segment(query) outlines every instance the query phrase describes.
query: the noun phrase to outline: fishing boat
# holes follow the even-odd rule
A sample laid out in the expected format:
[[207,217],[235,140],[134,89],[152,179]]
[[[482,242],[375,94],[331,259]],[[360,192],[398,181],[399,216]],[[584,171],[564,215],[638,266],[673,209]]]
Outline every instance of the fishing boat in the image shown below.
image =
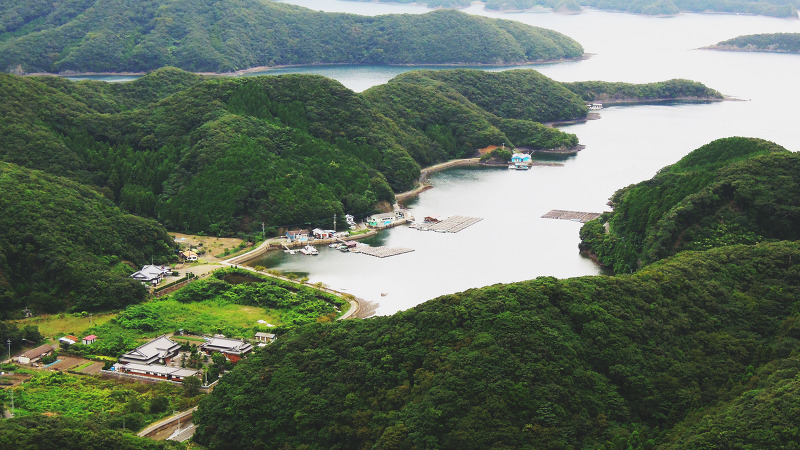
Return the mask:
[[318,255],[318,251],[314,246],[310,245],[306,245],[299,251],[305,255]]

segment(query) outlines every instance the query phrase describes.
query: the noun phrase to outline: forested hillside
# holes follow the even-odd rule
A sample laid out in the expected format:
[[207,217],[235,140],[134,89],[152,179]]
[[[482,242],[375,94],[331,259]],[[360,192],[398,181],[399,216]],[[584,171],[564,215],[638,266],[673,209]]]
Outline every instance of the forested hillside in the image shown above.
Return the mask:
[[723,100],[723,95],[717,91],[709,88],[701,83],[683,79],[675,79],[662,82],[639,84],[635,84],[615,82],[593,81],[564,83],[565,87],[576,94],[583,100],[587,102],[597,102],[609,104],[632,102],[638,103],[651,101],[694,100]]
[[[129,83],[73,82],[55,77],[0,76],[0,86],[6,94],[0,100],[6,119],[0,125],[0,159],[66,177],[94,186],[128,212],[158,219],[171,229],[225,233],[260,228],[261,221],[278,227],[309,223],[327,224],[334,215],[370,213],[378,201],[393,201],[393,192],[411,188],[419,176],[419,166],[470,155],[486,145],[527,143],[539,136],[538,147],[574,146],[576,137],[529,120],[504,120],[474,104],[441,81],[438,89],[420,93],[414,83],[390,83],[391,95],[353,93],[335,81],[318,76],[298,75],[240,78],[204,78],[174,69],[163,69]],[[526,92],[527,103],[555,105],[548,116],[564,119],[582,117],[587,111],[580,100],[557,83],[533,71],[521,71],[511,76],[474,71],[458,71],[501,86],[511,80],[537,80],[536,88]],[[499,88],[485,98],[500,98],[502,92]],[[405,104],[402,116],[394,110]]]
[[[586,224],[581,230],[582,248],[596,255],[599,261],[618,272],[625,273],[683,250],[700,250],[732,244],[749,244],[767,241],[800,239],[800,156],[768,141],[749,138],[728,138],[715,141],[694,151],[675,164],[664,168],[652,179],[617,191],[611,199],[614,211]],[[607,233],[604,222],[609,224]]]
[[12,164],[0,162],[0,279],[0,318],[4,319],[20,315],[27,306],[38,313],[66,310],[87,311],[118,308],[144,300],[145,292],[141,284],[127,277],[132,271],[129,263],[135,265],[164,260],[172,253],[173,241],[161,226],[150,220],[126,214],[96,191],[72,181]]
[[[653,15],[673,15],[683,12],[704,12],[752,14],[779,17],[797,17],[798,0],[645,0],[641,1],[619,0],[482,0],[487,10],[521,10],[533,8],[539,6],[548,7],[560,12],[579,12],[585,7],[607,10],[621,11],[631,13]],[[472,0],[377,0],[404,3],[422,3],[434,8],[438,7],[457,8],[466,7],[471,4]],[[355,1],[368,1],[366,0],[351,0]]]
[[0,70],[29,73],[149,71],[165,66],[176,66],[190,71],[225,72],[270,65],[334,63],[363,64],[505,64],[581,58],[584,49],[577,42],[559,33],[510,21],[473,16],[455,11],[437,11],[421,15],[392,15],[373,17],[319,12],[291,5],[265,0],[224,0],[209,2],[198,0],[175,2],[164,0],[65,0],[50,2],[19,0],[0,3]]
[[[745,391],[757,381],[752,378],[765,364],[797,366],[795,327],[800,286],[800,246],[796,241],[752,246],[733,246],[702,252],[685,252],[631,276],[578,278],[565,280],[544,277],[531,281],[477,289],[441,297],[390,317],[311,327],[280,340],[227,375],[196,412],[197,441],[212,448],[297,446],[405,448],[593,448],[648,448],[671,439],[672,427],[713,427],[708,422],[682,424],[691,413],[725,400],[734,405],[752,395]],[[784,433],[751,434],[755,447],[786,445],[794,441],[791,430]],[[741,422],[725,424],[743,435],[770,412],[762,410],[740,413]],[[787,420],[782,412],[773,423]]]
[[720,42],[708,48],[712,49],[721,50],[746,51],[775,52],[782,53],[800,53],[800,33],[774,33],[770,34],[760,34],[740,36],[732,39]]
[[784,448],[796,442],[796,376],[798,369],[800,274],[800,244],[798,240],[798,157],[774,144],[756,139],[730,138],[712,142],[661,171],[654,180],[622,190],[615,198],[617,210],[634,199],[651,208],[627,209],[627,221],[644,225],[646,232],[685,229],[677,225],[664,227],[657,212],[679,202],[693,214],[675,213],[711,230],[735,220],[740,227],[759,223],[771,238],[748,241],[736,229],[698,247],[648,264],[632,275],[600,276],[558,280],[551,277],[472,290],[435,299],[393,316],[361,321],[312,326],[293,332],[236,368],[202,403],[195,417],[197,441],[213,449],[246,446],[288,446],[408,448],[622,448],[751,446],[755,448]]
[[[170,229],[225,234],[260,231],[262,222],[273,227],[309,225],[330,227],[334,214],[363,216],[374,211],[376,203],[393,201],[394,193],[412,188],[417,180],[422,166],[476,154],[476,150],[492,145],[520,146],[533,149],[572,148],[578,144],[576,136],[545,126],[541,122],[585,118],[587,111],[583,100],[565,86],[531,70],[488,72],[473,70],[416,71],[403,74],[360,95],[322,76],[296,75],[231,78],[204,77],[167,67],[129,83],[73,82],[57,77],[24,77],[0,74],[0,110],[6,119],[0,122],[0,160],[66,177],[93,187],[128,212],[158,220]],[[662,82],[668,89],[654,88],[649,85],[614,85],[632,99],[688,92],[714,100],[717,92],[688,81]]]

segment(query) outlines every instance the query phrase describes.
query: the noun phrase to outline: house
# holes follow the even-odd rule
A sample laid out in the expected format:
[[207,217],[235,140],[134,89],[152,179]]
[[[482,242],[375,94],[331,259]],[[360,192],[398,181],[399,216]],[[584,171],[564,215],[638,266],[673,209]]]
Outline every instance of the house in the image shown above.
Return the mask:
[[512,155],[511,162],[514,163],[530,163],[531,161],[531,157],[529,154],[519,153],[515,153]]
[[147,343],[142,345],[131,351],[122,355],[119,359],[119,363],[132,363],[149,365],[154,364],[167,364],[180,352],[180,345],[163,335]]
[[253,349],[253,345],[243,341],[234,339],[214,337],[200,346],[207,353],[219,352],[232,362],[237,362]]
[[43,357],[51,354],[55,350],[50,344],[45,344],[28,351],[17,357],[17,361],[21,364],[28,364],[39,361]]
[[72,345],[78,342],[79,340],[80,339],[75,336],[71,335],[67,335],[58,339],[59,343],[61,343],[67,345]]
[[509,168],[518,169],[529,169],[531,164],[531,156],[527,154],[519,153],[515,153],[512,155],[511,162]]
[[255,332],[255,339],[261,343],[270,343],[276,340],[276,335],[272,333],[259,332]]
[[197,253],[191,250],[187,250],[180,253],[181,256],[184,261],[188,261],[193,262],[198,260],[198,256]]
[[367,225],[374,227],[378,227],[390,225],[398,218],[394,213],[386,213],[382,214],[378,214],[371,216],[367,219]]
[[325,239],[330,238],[334,236],[335,232],[334,230],[323,230],[318,228],[314,228],[316,229],[312,230],[312,235],[317,239]]
[[172,269],[168,266],[144,265],[141,270],[134,273],[130,277],[142,282],[152,284],[158,284],[164,277],[169,275],[172,273]]
[[194,369],[170,367],[162,365],[150,365],[135,363],[130,363],[124,364],[118,363],[113,366],[113,370],[117,372],[153,378],[163,379],[170,381],[181,381],[186,378],[192,376],[199,377],[200,372]]
[[85,345],[90,345],[94,343],[97,339],[97,336],[92,334],[87,336],[82,339],[82,344]]
[[287,239],[291,242],[299,241],[304,242],[308,240],[308,234],[307,230],[291,230],[286,232]]

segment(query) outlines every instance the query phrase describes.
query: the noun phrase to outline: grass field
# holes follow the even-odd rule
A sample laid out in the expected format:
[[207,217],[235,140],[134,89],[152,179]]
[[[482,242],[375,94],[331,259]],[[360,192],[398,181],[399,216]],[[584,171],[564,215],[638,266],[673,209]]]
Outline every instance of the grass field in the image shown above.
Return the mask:
[[41,334],[47,339],[56,339],[69,334],[73,334],[80,338],[84,334],[83,332],[92,326],[102,325],[117,316],[117,313],[97,313],[90,316],[87,314],[66,314],[44,315],[15,321],[18,327],[22,327],[26,325],[33,325],[38,327]]
[[[14,389],[16,416],[37,415],[59,415],[79,419],[94,418],[99,421],[119,421],[123,417],[127,419],[127,427],[135,429],[170,414],[172,410],[186,409],[196,404],[200,397],[185,398],[182,387],[165,383],[147,384],[123,380],[108,380],[93,376],[82,376],[59,372],[42,372],[33,373],[33,377]],[[156,412],[150,411],[150,405],[155,397],[166,397],[170,404],[162,411]],[[121,428],[126,425],[121,423],[117,425]]]

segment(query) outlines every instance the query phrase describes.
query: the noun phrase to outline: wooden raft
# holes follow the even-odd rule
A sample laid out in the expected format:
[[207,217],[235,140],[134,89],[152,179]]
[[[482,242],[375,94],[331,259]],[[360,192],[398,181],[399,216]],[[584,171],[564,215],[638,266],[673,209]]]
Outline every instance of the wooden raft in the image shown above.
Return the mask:
[[551,210],[551,211],[542,216],[542,218],[556,219],[576,221],[578,222],[585,223],[598,217],[602,213],[584,212],[571,211],[559,210]]

